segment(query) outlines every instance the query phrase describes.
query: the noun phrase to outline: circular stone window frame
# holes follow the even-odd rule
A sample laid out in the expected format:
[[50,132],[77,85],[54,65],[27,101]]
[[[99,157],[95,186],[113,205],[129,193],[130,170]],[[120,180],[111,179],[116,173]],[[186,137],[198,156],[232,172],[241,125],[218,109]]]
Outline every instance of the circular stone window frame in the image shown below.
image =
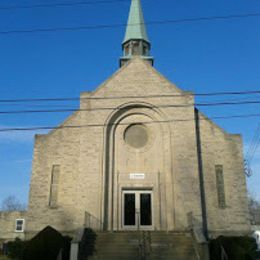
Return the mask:
[[[132,153],[141,152],[145,152],[149,150],[152,146],[155,141],[156,137],[154,131],[147,125],[149,124],[144,124],[137,121],[136,122],[132,121],[134,122],[128,122],[130,123],[123,128],[125,129],[122,129],[121,138],[123,142],[124,145],[129,152],[134,152]],[[136,148],[127,143],[125,139],[125,134],[127,129],[133,125],[141,125],[145,126],[145,127],[147,131],[148,139],[147,143],[142,147],[138,148]],[[152,121],[151,122],[152,124]]]
[[[135,149],[141,149],[147,145],[150,137],[149,130],[146,125],[145,125],[141,123],[136,123],[134,124],[130,124],[125,130],[123,136],[124,134],[124,140],[127,144]],[[137,136],[140,135],[141,133],[141,136]]]

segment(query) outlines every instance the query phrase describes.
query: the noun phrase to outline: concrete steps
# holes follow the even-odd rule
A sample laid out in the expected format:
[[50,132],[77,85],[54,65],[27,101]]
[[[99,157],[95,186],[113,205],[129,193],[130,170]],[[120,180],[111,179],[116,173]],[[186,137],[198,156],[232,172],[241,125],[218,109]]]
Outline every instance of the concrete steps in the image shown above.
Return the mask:
[[141,259],[150,260],[155,260],[159,259],[168,260],[197,260],[196,253],[193,247],[193,243],[190,234],[169,233],[165,232],[123,232],[97,232],[96,251],[95,255],[90,258],[92,260],[96,259],[109,260],[137,260]]
[[97,235],[96,248],[96,254],[89,259],[115,260],[119,259],[126,260],[139,260],[139,233],[135,232],[118,232],[114,233],[106,232],[98,232]]
[[150,232],[150,252],[148,255],[147,259],[152,260],[161,259],[168,260],[197,260],[196,253],[193,247],[193,243],[192,238],[190,234],[184,234],[186,233],[181,234],[161,232]]

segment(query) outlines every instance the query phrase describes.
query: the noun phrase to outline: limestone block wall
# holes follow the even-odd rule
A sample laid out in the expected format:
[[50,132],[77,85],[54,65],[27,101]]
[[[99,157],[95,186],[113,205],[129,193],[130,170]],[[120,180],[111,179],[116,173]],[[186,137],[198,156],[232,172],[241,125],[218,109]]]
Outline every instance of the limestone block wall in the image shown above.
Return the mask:
[[[225,233],[245,233],[250,230],[247,197],[246,181],[245,178],[243,164],[243,152],[241,136],[228,134],[203,115],[199,114],[202,151],[204,177],[206,197],[208,224],[210,232],[216,235]],[[224,208],[219,207],[216,178],[215,165],[223,165],[224,188],[226,203]]]
[[[117,140],[113,137],[113,133],[109,135],[109,127],[117,122],[117,118],[122,117],[126,114],[142,114],[161,126],[162,132],[162,155],[158,155],[161,166],[156,167],[152,161],[147,167],[151,172],[160,172],[163,180],[160,184],[163,196],[165,208],[163,212],[165,223],[160,226],[167,230],[183,231],[188,229],[188,215],[190,211],[202,225],[199,175],[195,118],[194,113],[194,99],[192,95],[187,95],[162,76],[143,60],[134,58],[129,64],[123,67],[93,92],[86,92],[81,94],[80,111],[76,112],[61,125],[66,128],[57,129],[46,135],[36,136],[35,145],[33,167],[30,190],[30,198],[26,230],[28,236],[50,225],[60,231],[72,231],[82,226],[85,221],[85,211],[94,216],[97,220],[104,221],[109,217],[106,213],[107,204],[112,202],[106,200],[106,189],[110,195],[112,186],[107,186],[111,174],[115,174],[114,160],[121,170],[123,165],[114,155],[113,146]],[[200,115],[202,150],[209,229],[215,232],[229,230],[244,230],[248,229],[247,216],[246,187],[243,172],[243,161],[241,141],[239,137],[227,134],[211,122]],[[215,166],[221,164],[224,168],[224,177],[227,207],[223,209],[219,209],[217,200]],[[49,204],[53,165],[59,165],[60,171],[57,198],[57,206],[51,208]]]
[[[80,128],[71,128],[68,126],[78,126],[80,122],[78,113],[75,113],[62,125],[64,128],[54,130],[47,135],[36,136],[35,141],[33,166],[30,189],[28,216],[28,224],[26,227],[26,232],[30,237],[30,233],[34,233],[43,229],[48,225],[50,225],[60,231],[66,231],[73,230],[83,222],[84,216],[79,214],[78,209],[83,205],[79,205],[77,200],[78,178],[79,139],[79,134]],[[52,173],[53,165],[59,165],[60,169],[58,189],[57,207],[50,207],[49,203],[52,178]]]
[[26,224],[26,212],[24,211],[15,211],[13,212],[0,212],[0,244],[3,242],[11,241],[15,239],[17,237],[21,239],[24,239],[24,232],[17,232],[15,231],[16,223],[16,219],[25,219],[25,226]]
[[102,210],[102,206],[103,186],[102,187],[103,182],[102,175],[103,160],[104,152],[103,154],[104,138],[104,123],[108,112],[111,111],[96,110],[96,107],[88,100],[81,100],[81,109],[93,109],[93,111],[83,112],[81,114],[81,124],[87,126],[80,129],[80,142],[79,165],[79,170],[78,197],[77,197],[80,204],[85,206],[86,211],[94,217],[101,226],[102,218],[101,214]]
[[[122,114],[126,112],[124,109],[131,110],[131,106],[141,105],[149,107],[155,107],[154,110],[159,110],[160,116],[161,124],[165,125],[169,132],[168,135],[164,134],[164,143],[168,144],[163,147],[164,152],[170,156],[170,160],[165,160],[163,164],[166,171],[161,173],[169,176],[166,183],[162,183],[162,190],[169,189],[169,185],[173,185],[170,192],[174,195],[167,194],[168,200],[172,195],[172,202],[168,204],[167,214],[172,223],[166,228],[170,230],[182,230],[187,228],[187,214],[192,211],[201,221],[201,216],[200,195],[195,130],[193,102],[193,97],[189,95],[185,96],[183,92],[162,76],[149,65],[142,60],[136,59],[116,73],[107,81],[93,93],[83,93],[81,96],[81,109],[92,109],[93,111],[89,113],[85,113],[81,116],[82,124],[103,124],[105,128],[99,127],[95,127],[91,130],[88,128],[81,130],[81,147],[80,174],[85,181],[82,181],[80,185],[84,185],[86,190],[91,190],[91,194],[95,194],[95,199],[91,198],[88,205],[91,214],[93,214],[102,220],[104,212],[102,212],[103,204],[106,166],[104,163],[104,149],[106,142],[105,132],[107,123],[114,123],[114,121],[108,121],[117,110],[117,108],[123,108]],[[146,95],[159,96],[152,98],[145,98]],[[171,97],[159,97],[167,94],[172,95]],[[101,110],[104,107],[114,109]],[[91,156],[91,160],[86,160],[87,156]],[[168,183],[171,178],[173,184]],[[91,142],[87,141],[90,136]],[[98,202],[100,206],[98,209],[97,204]],[[101,176],[97,173],[101,171]],[[89,97],[93,97],[90,101]]]
[[198,221],[199,225],[202,225],[201,213],[200,190],[198,167],[195,125],[193,107],[185,108],[172,109],[171,116],[177,120],[171,123],[172,143],[172,169],[174,192],[175,230],[184,230],[188,228],[188,215],[191,211],[193,215]]
[[[170,160],[165,160],[163,164],[166,171],[161,173],[167,175],[167,183],[162,183],[162,189],[169,191],[169,185],[173,185],[172,189],[167,196],[168,200],[172,195],[172,202],[168,204],[168,219],[172,219],[170,226],[166,228],[170,230],[182,230],[187,228],[187,214],[192,211],[200,220],[201,216],[200,195],[195,131],[194,114],[194,110],[192,105],[194,101],[192,95],[187,95],[166,79],[153,68],[143,60],[136,58],[117,72],[103,84],[93,93],[82,93],[81,109],[93,109],[93,112],[86,114],[86,118],[81,117],[83,123],[100,124],[113,123],[107,119],[112,117],[113,113],[116,113],[117,108],[131,109],[131,106],[141,105],[155,108],[153,109],[159,111],[161,123],[168,128],[169,134],[164,134],[164,143],[167,144],[163,149],[166,154],[170,155]],[[91,150],[91,161],[80,160],[82,164],[81,169],[83,170],[89,167],[93,162],[95,168],[101,162],[100,168],[103,175],[103,183],[100,187],[100,194],[98,200],[103,205],[104,178],[105,171],[104,154],[98,152],[97,146],[102,146],[99,141],[103,138],[105,148],[106,137],[104,133],[106,126],[104,126],[103,132],[96,127],[95,134],[89,130],[85,130],[85,136],[82,140],[87,140],[87,136],[91,135],[93,142],[81,146],[86,152],[80,154],[86,158]],[[92,182],[88,184],[88,189],[92,190],[94,195],[97,187]],[[91,212],[99,213],[94,201],[90,205]],[[114,108],[114,110],[98,110],[105,107],[110,108]],[[100,218],[105,213],[100,210]],[[146,98],[147,95],[154,96],[153,98]],[[91,100],[85,99],[90,97],[95,98]],[[169,184],[170,178],[173,183]],[[167,94],[173,96],[165,97]],[[86,174],[82,174],[86,179]],[[99,169],[95,169],[97,173]]]

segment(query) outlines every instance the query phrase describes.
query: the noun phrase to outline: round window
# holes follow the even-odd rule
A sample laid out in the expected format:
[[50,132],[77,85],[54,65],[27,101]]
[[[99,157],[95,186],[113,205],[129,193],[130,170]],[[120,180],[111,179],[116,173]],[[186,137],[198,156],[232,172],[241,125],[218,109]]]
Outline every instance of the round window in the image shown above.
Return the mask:
[[125,131],[124,135],[124,139],[126,143],[134,148],[139,149],[143,147],[147,144],[148,140],[148,133],[147,129],[144,125],[140,124],[132,124],[134,125],[130,125]]

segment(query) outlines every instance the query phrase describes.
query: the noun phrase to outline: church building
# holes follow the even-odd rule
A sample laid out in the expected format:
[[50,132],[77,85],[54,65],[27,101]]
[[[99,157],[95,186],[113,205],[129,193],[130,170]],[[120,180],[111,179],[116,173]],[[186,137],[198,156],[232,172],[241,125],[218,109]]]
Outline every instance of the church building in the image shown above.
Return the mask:
[[153,67],[155,63],[151,53],[151,45],[146,30],[140,0],[132,0],[125,36],[122,45],[123,53],[119,60],[119,69],[110,77],[93,91],[80,93],[80,108],[55,129],[44,135],[36,135],[35,142],[28,211],[26,212],[24,230],[25,238],[29,238],[49,225],[61,232],[70,234],[85,226],[102,231],[134,231],[138,230],[153,231],[186,232],[194,225],[206,238],[221,235],[238,235],[247,234],[250,228],[247,200],[247,191],[244,171],[242,139],[240,135],[228,133],[209,119],[194,106],[195,94],[189,91],[184,91],[168,80]]

